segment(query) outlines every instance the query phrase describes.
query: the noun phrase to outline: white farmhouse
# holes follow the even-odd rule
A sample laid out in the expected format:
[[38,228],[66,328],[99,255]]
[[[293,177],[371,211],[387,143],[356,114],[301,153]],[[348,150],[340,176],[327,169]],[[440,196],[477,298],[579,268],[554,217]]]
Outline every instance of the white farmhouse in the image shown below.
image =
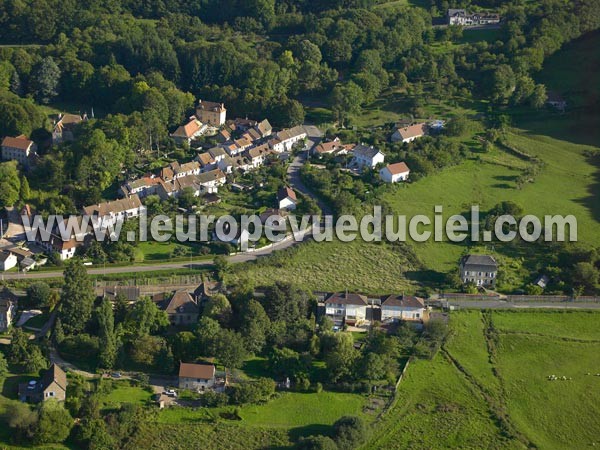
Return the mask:
[[410,170],[407,165],[403,161],[398,163],[390,164],[380,170],[380,175],[382,180],[388,183],[395,183],[400,181],[404,181],[408,180]]
[[29,166],[29,157],[37,152],[37,145],[32,141],[28,139],[23,135],[15,137],[8,136],[3,139],[1,144],[2,156],[2,160],[15,160],[25,166]]
[[399,128],[393,133],[391,138],[392,142],[400,142],[407,143],[424,136],[426,133],[426,124],[424,123],[417,124],[401,128]]
[[214,364],[194,364],[181,362],[179,372],[179,388],[197,391],[202,391],[211,388],[215,385],[215,374],[216,372]]
[[181,126],[177,128],[175,132],[171,134],[171,137],[179,143],[187,142],[187,144],[191,144],[192,140],[196,139],[200,137],[206,132],[208,127],[193,116],[186,124]]

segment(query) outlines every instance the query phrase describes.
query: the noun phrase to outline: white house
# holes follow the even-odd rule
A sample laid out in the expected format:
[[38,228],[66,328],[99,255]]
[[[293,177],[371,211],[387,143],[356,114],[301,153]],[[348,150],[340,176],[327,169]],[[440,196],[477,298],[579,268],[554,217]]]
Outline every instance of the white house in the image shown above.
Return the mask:
[[24,166],[28,166],[30,155],[35,154],[37,147],[35,143],[22,135],[15,137],[8,136],[3,139],[1,144],[2,156],[2,160],[15,160]]
[[202,193],[215,193],[218,191],[218,187],[223,185],[226,181],[226,175],[220,169],[216,169],[211,171],[202,173],[196,177],[199,184],[202,188]]
[[215,169],[216,167],[216,162],[214,158],[212,157],[210,153],[206,152],[198,154],[196,158],[199,163],[201,167],[200,172],[204,172]]
[[50,234],[49,240],[42,240],[39,232],[36,238],[36,243],[47,252],[58,253],[60,260],[64,261],[72,258],[75,256],[77,248],[85,244],[83,241],[78,241],[73,234],[69,240],[63,240],[60,234],[54,232]]
[[426,123],[418,123],[407,127],[399,128],[393,133],[391,138],[392,142],[400,142],[407,143],[424,136],[426,133]]
[[278,204],[278,208],[282,210],[295,210],[297,205],[297,198],[295,192],[291,188],[287,187],[282,187],[278,192],[277,196]]
[[466,26],[489,25],[495,25],[500,23],[501,18],[499,14],[486,12],[480,13],[469,13],[464,9],[448,9],[447,16],[448,25]]
[[145,208],[142,204],[138,195],[134,194],[127,198],[93,205],[83,208],[83,213],[89,216],[95,216],[99,218],[102,227],[107,227],[109,224],[114,225],[120,220],[126,220],[130,218],[138,217]]
[[160,179],[154,176],[147,176],[134,180],[128,181],[121,189],[125,196],[130,196],[136,194],[141,198],[151,195],[157,194],[157,189]]
[[272,153],[272,151],[267,144],[262,144],[262,145],[251,148],[246,152],[247,159],[250,161],[250,168],[254,169],[259,167],[263,165],[267,156]]
[[7,252],[0,252],[0,271],[7,271],[15,267],[16,266],[18,261],[16,256],[14,254]]
[[367,297],[359,294],[345,293],[333,293],[325,301],[325,314],[334,320],[335,325],[348,324],[358,324],[366,320],[367,307],[368,305]]
[[348,149],[355,147],[352,144],[348,145],[344,145],[338,137],[335,137],[332,141],[320,143],[314,147],[312,151],[313,155],[317,156],[321,156],[325,154],[342,155],[347,153]]
[[381,321],[395,321],[399,320],[412,321],[421,321],[425,313],[426,309],[423,299],[415,296],[397,295],[389,295],[381,302]]
[[178,127],[175,132],[171,134],[171,137],[179,143],[187,142],[189,144],[195,139],[203,135],[207,131],[208,127],[204,124],[194,117],[191,117],[187,123],[183,125]]
[[216,372],[214,364],[194,364],[181,362],[179,372],[179,388],[198,391],[203,391],[212,388],[215,384],[215,374]]
[[292,128],[283,130],[277,133],[275,140],[272,140],[273,144],[272,145],[273,150],[279,153],[286,151],[291,151],[292,147],[297,143],[307,137],[307,133],[303,126],[297,126]]
[[367,146],[363,144],[359,144],[353,148],[352,152],[353,154],[353,158],[350,165],[360,168],[368,167],[372,169],[372,168],[376,168],[377,164],[383,163],[385,159],[385,155],[381,151],[376,148],[372,146]]
[[178,162],[174,162],[169,165],[172,170],[173,170],[174,178],[180,178],[185,176],[196,175],[200,174],[201,168],[199,161],[191,161],[191,162],[180,164]]
[[400,181],[404,181],[408,180],[410,170],[407,165],[403,161],[398,163],[390,164],[386,166],[380,170],[380,175],[383,181],[390,183],[395,183]]

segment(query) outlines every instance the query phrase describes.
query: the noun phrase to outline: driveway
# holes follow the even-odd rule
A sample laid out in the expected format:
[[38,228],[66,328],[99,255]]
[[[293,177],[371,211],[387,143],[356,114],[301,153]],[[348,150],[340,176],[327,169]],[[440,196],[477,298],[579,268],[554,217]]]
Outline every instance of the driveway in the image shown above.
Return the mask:
[[301,179],[300,170],[308,158],[309,153],[313,147],[321,142],[323,134],[316,126],[310,125],[305,125],[304,127],[307,133],[307,137],[305,149],[297,154],[289,164],[287,172],[289,182],[291,187],[301,193],[314,199],[324,215],[332,215],[332,209],[326,204],[309,189]]

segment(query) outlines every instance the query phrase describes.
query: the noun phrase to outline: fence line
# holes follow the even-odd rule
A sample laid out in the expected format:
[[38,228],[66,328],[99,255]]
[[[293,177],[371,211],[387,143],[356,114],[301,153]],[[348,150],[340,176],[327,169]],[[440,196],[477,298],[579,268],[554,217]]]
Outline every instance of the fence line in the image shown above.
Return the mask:
[[377,420],[381,419],[394,405],[397,399],[397,395],[398,389],[403,378],[407,370],[409,365],[413,360],[413,356],[410,356],[406,362],[403,369],[398,377],[398,379],[394,387],[393,392],[389,400],[378,417]]

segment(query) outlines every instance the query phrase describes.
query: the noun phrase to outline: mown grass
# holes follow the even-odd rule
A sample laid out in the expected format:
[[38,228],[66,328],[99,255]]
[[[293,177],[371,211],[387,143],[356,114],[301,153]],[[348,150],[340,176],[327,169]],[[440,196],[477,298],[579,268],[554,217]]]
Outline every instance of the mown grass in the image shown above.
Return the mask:
[[101,399],[102,403],[105,408],[118,408],[123,403],[131,403],[138,404],[141,406],[148,404],[153,394],[149,391],[138,386],[131,385],[128,381],[113,381],[113,389],[107,394],[102,396]]
[[242,420],[240,424],[247,426],[280,427],[287,428],[305,427],[307,431],[319,432],[331,425],[343,415],[363,415],[362,410],[366,400],[362,395],[352,394],[327,392],[315,393],[294,393],[290,392],[282,394],[277,398],[263,405],[249,405],[241,408],[240,413]]
[[[434,205],[443,206],[445,219],[451,215],[467,213],[472,205],[479,205],[481,211],[485,212],[502,201],[513,201],[522,206],[526,214],[534,214],[541,218],[545,215],[575,215],[578,225],[578,241],[596,246],[600,243],[600,208],[594,200],[599,193],[600,188],[596,180],[598,168],[591,163],[585,153],[595,148],[520,130],[515,130],[507,135],[508,143],[520,150],[539,157],[546,164],[534,181],[518,189],[516,182],[527,163],[497,148],[487,153],[481,153],[455,167],[450,167],[411,184],[406,188],[398,186],[391,189],[383,196],[396,212],[410,217],[419,214],[426,214],[433,220]],[[466,244],[444,242],[413,243],[413,250],[424,266],[436,271],[447,272],[455,269],[461,255],[471,250]],[[505,259],[502,270],[516,262],[514,281],[507,287],[515,288],[530,281],[534,274],[535,267],[521,269],[519,258],[543,261],[543,255],[536,255],[533,247],[527,243],[521,246],[480,243],[478,250],[496,254]]]
[[508,332],[538,334],[548,335],[557,338],[592,340],[600,341],[600,328],[598,322],[600,317],[597,312],[561,311],[536,311],[525,314],[506,311],[501,312],[499,311],[493,313],[493,325],[501,332]]
[[480,311],[466,311],[452,316],[451,327],[451,338],[446,346],[447,351],[455,358],[459,360],[466,370],[482,385],[488,387],[488,393],[495,394],[499,386],[499,382],[493,372],[493,366],[489,358],[488,347],[484,338],[484,324]]

